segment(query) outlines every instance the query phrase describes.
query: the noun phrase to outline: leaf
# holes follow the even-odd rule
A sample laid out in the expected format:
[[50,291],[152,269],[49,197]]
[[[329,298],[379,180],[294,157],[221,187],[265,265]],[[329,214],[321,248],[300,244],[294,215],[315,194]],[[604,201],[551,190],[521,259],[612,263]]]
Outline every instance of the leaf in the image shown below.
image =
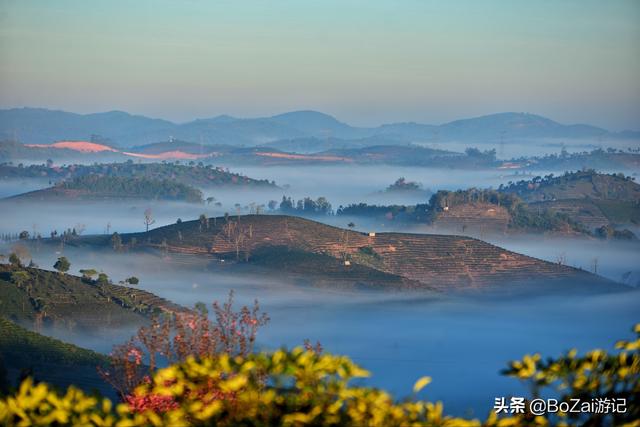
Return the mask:
[[413,387],[414,394],[420,391],[421,390],[433,380],[430,376],[424,376],[417,380]]

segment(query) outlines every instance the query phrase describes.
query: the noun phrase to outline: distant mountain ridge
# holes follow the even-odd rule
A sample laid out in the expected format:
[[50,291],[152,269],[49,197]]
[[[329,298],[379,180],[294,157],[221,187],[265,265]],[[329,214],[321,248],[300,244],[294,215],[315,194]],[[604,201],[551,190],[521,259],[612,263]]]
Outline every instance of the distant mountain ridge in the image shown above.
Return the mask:
[[0,110],[0,140],[11,140],[16,139],[25,144],[49,144],[62,140],[92,140],[92,136],[101,142],[113,146],[127,147],[145,145],[174,138],[184,141],[209,145],[253,146],[271,144],[281,140],[300,140],[304,139],[333,140],[332,147],[325,145],[324,149],[334,148],[338,144],[371,138],[384,139],[400,144],[416,142],[451,141],[477,142],[535,138],[597,139],[602,138],[640,138],[639,131],[611,132],[605,129],[585,124],[565,125],[535,114],[507,112],[459,120],[439,125],[412,123],[393,123],[369,128],[352,126],[324,113],[309,110],[289,112],[268,117],[248,118],[237,118],[225,115],[179,123],[116,111],[87,114],[81,114],[38,108],[16,108]]

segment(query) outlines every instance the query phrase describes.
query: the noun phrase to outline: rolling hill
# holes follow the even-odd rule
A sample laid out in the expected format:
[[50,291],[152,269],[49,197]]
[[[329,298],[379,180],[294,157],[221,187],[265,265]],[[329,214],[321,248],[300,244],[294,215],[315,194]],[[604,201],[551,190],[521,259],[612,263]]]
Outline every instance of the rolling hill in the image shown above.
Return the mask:
[[29,372],[39,381],[45,381],[61,388],[65,388],[72,384],[80,387],[87,391],[98,390],[109,397],[114,394],[110,386],[99,377],[96,367],[105,365],[109,362],[106,356],[71,344],[30,331],[0,316],[0,363],[4,363],[9,383],[16,384],[19,377],[25,373]]
[[97,200],[162,200],[181,201],[191,203],[203,203],[203,196],[201,191],[185,184],[166,179],[160,180],[143,177],[127,177],[92,175],[86,175],[61,182],[51,187],[10,197],[11,201],[50,201]]
[[505,187],[503,191],[516,194],[526,201],[531,202],[550,200],[589,199],[594,200],[612,200],[640,202],[640,184],[636,183],[631,177],[627,177],[622,174],[611,174],[599,173],[593,170],[582,170],[584,171],[568,172],[559,176],[538,177],[528,181],[522,180]]
[[568,215],[592,230],[607,225],[613,225],[640,224],[640,185],[631,178],[620,174],[608,174],[598,173],[592,170],[584,170],[557,176],[538,177],[527,181],[523,180],[512,184],[502,190],[507,193],[516,194],[529,203],[532,208],[542,208]]
[[[44,326],[70,328],[74,330],[91,332],[97,329],[127,325],[140,325],[146,322],[146,318],[154,314],[164,312],[180,312],[186,309],[143,290],[112,284],[99,284],[94,281],[67,274],[63,275],[56,272],[29,267],[19,267],[0,263],[0,311],[4,317],[19,323],[32,325],[38,323]],[[16,278],[15,272],[26,272],[26,278],[20,280]]]
[[130,178],[142,178],[159,181],[171,180],[188,186],[209,187],[251,187],[278,188],[273,181],[255,179],[220,168],[201,164],[184,165],[172,163],[134,163],[130,161],[118,163],[105,163],[89,165],[77,164],[58,166],[37,165],[17,166],[6,164],[0,164],[0,179],[27,178],[45,178],[53,181],[78,179],[93,175],[103,177]]
[[[282,273],[295,269],[309,277],[325,278],[324,266],[331,269],[339,268],[344,276],[354,268],[364,267],[411,281],[414,288],[448,291],[489,289],[499,285],[505,292],[518,290],[517,284],[535,282],[538,291],[546,290],[560,291],[570,289],[586,291],[611,291],[624,289],[613,282],[578,269],[543,261],[508,251],[476,239],[457,236],[396,233],[380,233],[372,235],[338,228],[301,218],[276,215],[249,215],[230,218],[210,218],[207,222],[193,221],[158,228],[148,232],[122,235],[124,245],[135,237],[137,242],[147,242],[139,246],[185,255],[209,257],[212,261],[221,259],[242,262],[251,265],[254,261]],[[109,236],[88,236],[77,240],[76,244],[103,247],[109,245]],[[286,267],[291,251],[300,261],[291,261]],[[269,254],[272,249],[279,255]]]

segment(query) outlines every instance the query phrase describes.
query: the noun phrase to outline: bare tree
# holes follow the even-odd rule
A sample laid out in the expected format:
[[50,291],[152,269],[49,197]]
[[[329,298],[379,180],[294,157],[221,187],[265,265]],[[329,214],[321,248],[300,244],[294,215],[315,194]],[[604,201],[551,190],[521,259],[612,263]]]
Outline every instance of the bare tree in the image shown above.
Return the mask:
[[234,245],[236,254],[236,259],[240,260],[240,252],[243,252],[245,261],[249,260],[252,247],[253,231],[253,225],[246,226],[242,227],[240,223],[236,221],[228,221],[223,227],[222,233],[224,234],[228,242]]
[[147,233],[149,230],[149,226],[154,224],[155,223],[155,219],[153,219],[153,214],[151,209],[147,208],[144,212],[144,224],[146,225],[146,229]]
[[21,243],[18,243],[12,246],[12,253],[16,255],[18,259],[21,263],[26,263],[27,260],[31,258],[31,254],[28,249],[27,246]]
[[566,253],[562,252],[563,253],[558,254],[556,258],[557,264],[561,265],[565,265],[567,261]]
[[74,227],[78,236],[80,236],[86,229],[86,225],[81,223],[79,223]]

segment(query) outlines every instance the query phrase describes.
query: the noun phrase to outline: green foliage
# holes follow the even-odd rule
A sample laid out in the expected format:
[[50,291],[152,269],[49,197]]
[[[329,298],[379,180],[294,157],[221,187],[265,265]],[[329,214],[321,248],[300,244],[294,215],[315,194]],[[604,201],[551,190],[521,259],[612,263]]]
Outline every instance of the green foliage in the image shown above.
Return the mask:
[[325,197],[319,197],[318,199],[314,200],[309,197],[306,197],[297,201],[297,202],[290,197],[283,196],[279,208],[282,213],[291,213],[303,215],[328,215],[332,214],[332,206]]
[[406,181],[405,177],[399,177],[394,183],[387,187],[386,191],[390,192],[397,191],[419,191],[422,189],[421,185],[415,182],[411,181]]
[[98,274],[98,277],[96,283],[101,286],[108,285],[110,282],[108,275],[105,273],[102,272]]
[[168,180],[188,185],[201,186],[228,186],[277,187],[267,180],[257,180],[216,167],[200,164],[187,166],[169,162],[157,163],[143,163],[123,162],[121,163],[104,163],[89,165],[78,164],[52,168],[45,165],[30,165],[23,167],[19,167],[6,164],[0,164],[0,177],[27,178],[46,178],[59,180],[79,178],[90,175],[98,175],[108,177],[143,177],[147,179],[159,181]]
[[82,274],[82,278],[87,281],[92,281],[94,276],[98,276],[98,271],[94,269],[82,269],[78,271]]
[[336,210],[336,215],[341,216],[361,216],[400,221],[415,222],[427,220],[426,209],[426,205],[407,206],[401,205],[371,205],[364,203],[352,204],[345,207],[341,206]]
[[125,280],[126,283],[132,285],[138,285],[139,283],[139,279],[133,275]]
[[53,267],[58,271],[62,273],[66,273],[70,268],[71,265],[67,258],[63,256],[64,257],[59,257]]
[[11,274],[11,281],[16,284],[16,285],[21,286],[28,281],[31,277],[28,272],[24,271],[16,271]]
[[575,348],[559,358],[543,360],[539,354],[527,355],[521,360],[511,362],[509,368],[502,373],[526,382],[530,387],[534,397],[549,394],[543,392],[548,388],[552,389],[561,401],[569,402],[573,399],[579,399],[583,401],[592,401],[596,399],[608,399],[612,401],[626,399],[626,413],[602,414],[598,413],[584,414],[570,412],[566,414],[558,414],[559,418],[571,425],[597,426],[602,425],[626,425],[640,420],[640,323],[633,328],[637,338],[631,341],[619,341],[615,347],[621,351],[617,353],[611,353],[598,349],[590,351],[581,357]]
[[0,355],[8,365],[25,366],[29,364],[50,363],[70,366],[77,365],[84,365],[95,366],[100,363],[107,363],[107,358],[97,353],[30,331],[0,316]]
[[[15,267],[5,264],[0,264],[0,311],[1,315],[21,323],[31,324],[41,316],[44,323],[90,332],[98,327],[118,327],[122,325],[137,325],[146,321],[145,317],[152,314],[159,309],[179,313],[183,308],[160,298],[151,293],[130,287],[120,286],[109,283],[108,277],[104,276],[99,286],[92,280],[98,273],[91,269],[84,270],[83,278],[68,274],[63,275],[55,272],[35,268]],[[17,272],[24,272],[18,275],[26,278],[20,286],[11,280]]]
[[559,176],[549,175],[543,176],[537,176],[530,180],[522,180],[515,183],[511,182],[506,186],[501,186],[501,191],[514,194],[526,200],[552,200],[589,198],[596,200],[609,200],[633,202],[637,203],[640,199],[640,185],[634,182],[634,178],[619,174],[606,174],[597,172],[591,169],[572,172],[567,172]]
[[632,240],[636,240],[637,238],[633,232],[627,229],[622,230],[618,230],[608,225],[603,225],[595,230],[594,234],[597,237],[604,239]]
[[62,182],[58,187],[68,190],[79,190],[86,191],[93,195],[99,196],[121,198],[135,198],[169,200],[181,200],[189,202],[198,203],[202,203],[202,192],[194,187],[169,179],[154,179],[145,177],[102,176],[93,174],[75,178],[71,180]]
[[597,200],[593,202],[602,212],[607,219],[614,223],[623,224],[625,223],[640,224],[640,201],[610,200]]
[[20,257],[14,252],[12,252],[9,256],[9,263],[13,266],[18,267],[22,266],[22,263]]

